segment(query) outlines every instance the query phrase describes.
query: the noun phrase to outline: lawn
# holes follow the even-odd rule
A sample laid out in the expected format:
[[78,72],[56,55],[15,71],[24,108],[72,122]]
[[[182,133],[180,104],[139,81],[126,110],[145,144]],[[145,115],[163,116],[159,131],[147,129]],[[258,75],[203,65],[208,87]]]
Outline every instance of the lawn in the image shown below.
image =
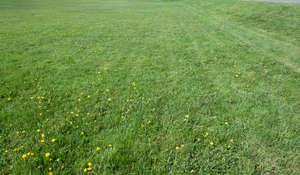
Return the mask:
[[6,175],[43,174],[47,175],[98,174],[160,174],[229,174],[300,174],[300,4],[260,2],[235,0],[59,0],[0,0],[0,174]]

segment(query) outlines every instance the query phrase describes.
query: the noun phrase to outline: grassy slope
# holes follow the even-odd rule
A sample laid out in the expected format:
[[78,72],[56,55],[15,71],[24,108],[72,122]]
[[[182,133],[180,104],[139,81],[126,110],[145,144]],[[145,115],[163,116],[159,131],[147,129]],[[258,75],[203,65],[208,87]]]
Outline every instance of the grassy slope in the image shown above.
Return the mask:
[[[28,2],[0,1],[0,85],[0,174],[47,174],[51,167],[54,174],[83,174],[88,162],[93,162],[91,174],[188,174],[192,172],[199,174],[299,174],[300,114],[299,106],[300,70],[300,36],[299,29],[300,5],[292,4],[230,1],[142,1],[65,0],[61,1],[32,1]],[[34,156],[28,156],[23,160],[22,155],[29,152],[34,152]],[[40,143],[41,133],[45,134],[45,143]],[[47,152],[51,153],[50,157],[43,156]],[[50,142],[52,138],[56,139],[55,143]]]

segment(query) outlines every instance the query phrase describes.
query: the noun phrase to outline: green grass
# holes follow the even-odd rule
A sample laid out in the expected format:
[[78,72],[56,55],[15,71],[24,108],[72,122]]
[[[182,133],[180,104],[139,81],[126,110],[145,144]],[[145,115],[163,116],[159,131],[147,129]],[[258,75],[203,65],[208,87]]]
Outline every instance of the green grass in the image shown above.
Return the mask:
[[[0,6],[0,174],[57,174],[61,175],[80,174],[255,174],[300,174],[300,19],[300,4],[258,2],[231,0],[127,0],[73,0],[15,1],[1,0]],[[88,162],[92,163],[91,170],[85,173],[83,169],[88,168]],[[28,152],[35,154],[21,158]],[[44,155],[50,153],[49,158]]]

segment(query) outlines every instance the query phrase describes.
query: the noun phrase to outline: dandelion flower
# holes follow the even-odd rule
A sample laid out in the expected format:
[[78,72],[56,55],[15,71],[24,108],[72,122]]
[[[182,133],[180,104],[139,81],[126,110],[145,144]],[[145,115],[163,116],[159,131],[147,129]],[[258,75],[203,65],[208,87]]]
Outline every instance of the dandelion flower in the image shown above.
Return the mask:
[[178,146],[177,145],[175,149],[177,150],[181,147]]
[[208,132],[206,132],[204,136],[205,137],[209,136],[208,135]]
[[28,156],[25,154],[23,154],[22,157],[24,159]]
[[74,123],[71,121],[68,123],[71,125]]
[[59,162],[60,160],[60,158],[58,158],[57,157],[56,162]]
[[6,153],[9,151],[7,150],[3,151]]
[[53,138],[51,141],[54,142],[57,140]]
[[147,123],[150,124],[151,124],[151,120],[148,120]]
[[107,145],[110,147],[112,147],[112,144]]
[[44,132],[43,134],[42,132],[41,137],[44,138],[45,136]]
[[51,172],[49,172],[49,175],[53,175],[53,173]]
[[35,130],[38,132],[40,132],[40,129]]
[[49,168],[49,171],[52,171],[52,168]]
[[110,102],[111,102],[111,98],[108,98],[107,101]]
[[231,145],[228,145],[227,148],[230,149],[231,147]]
[[91,98],[90,94],[89,96],[88,94],[88,98]]
[[99,147],[97,147],[96,150],[99,151],[102,149]]
[[11,101],[11,97],[10,98],[9,96],[8,101]]
[[50,153],[48,151],[46,154],[45,152],[45,157],[49,157],[50,155]]
[[87,172],[87,168],[84,168],[84,172]]
[[87,170],[90,171],[93,169],[90,167],[88,167]]
[[80,99],[80,98],[78,98],[78,102],[82,101]]
[[214,144],[214,142],[211,141],[210,144],[212,147]]
[[197,138],[198,143],[200,140],[200,138]]
[[41,143],[44,143],[44,140],[40,140]]
[[226,121],[225,120],[225,124],[227,127],[229,123]]
[[92,165],[91,161],[90,163],[89,161],[88,166],[91,167]]

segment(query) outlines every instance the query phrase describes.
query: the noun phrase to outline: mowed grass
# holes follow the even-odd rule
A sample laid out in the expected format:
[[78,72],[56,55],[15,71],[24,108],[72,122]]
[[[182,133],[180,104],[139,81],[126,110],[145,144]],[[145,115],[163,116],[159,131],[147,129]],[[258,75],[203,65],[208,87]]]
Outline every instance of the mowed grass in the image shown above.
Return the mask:
[[57,174],[61,175],[80,174],[300,174],[300,19],[300,4],[255,2],[231,0],[113,0],[72,0],[16,1],[1,0],[0,6],[0,174]]

